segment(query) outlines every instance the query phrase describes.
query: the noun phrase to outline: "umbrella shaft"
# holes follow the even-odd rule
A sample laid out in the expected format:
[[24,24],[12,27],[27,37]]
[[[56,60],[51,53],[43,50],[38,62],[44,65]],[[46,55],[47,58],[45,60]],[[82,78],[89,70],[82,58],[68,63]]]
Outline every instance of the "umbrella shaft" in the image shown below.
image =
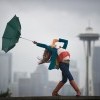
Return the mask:
[[22,37],[19,37],[25,40],[30,41],[32,42],[33,41]]

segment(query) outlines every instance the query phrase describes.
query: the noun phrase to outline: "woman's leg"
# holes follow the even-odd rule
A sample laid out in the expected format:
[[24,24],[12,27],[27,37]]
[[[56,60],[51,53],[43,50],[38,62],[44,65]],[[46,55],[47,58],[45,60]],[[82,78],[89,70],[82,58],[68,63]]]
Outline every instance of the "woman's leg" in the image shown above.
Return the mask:
[[81,94],[80,90],[77,85],[75,81],[73,80],[71,80],[69,81],[72,87],[73,87],[77,94],[76,96],[80,96]]
[[[52,96],[59,96],[58,91],[59,93],[59,91],[67,81],[67,77],[64,76],[66,76],[63,72],[62,70],[62,81],[59,82],[54,90],[53,89]],[[63,69],[62,64],[60,64],[59,67],[62,67],[59,69]]]
[[75,81],[74,80],[72,75],[69,70],[69,64],[65,63],[62,63],[62,66],[59,68],[62,70],[62,74],[63,78],[62,77],[62,82],[67,82],[66,78],[67,79],[68,78],[71,85],[73,87],[77,94],[76,96],[80,96],[81,94],[81,93]]
[[60,96],[58,93],[61,88],[63,87],[64,83],[63,82],[59,82],[55,89],[53,90],[52,95],[53,96]]

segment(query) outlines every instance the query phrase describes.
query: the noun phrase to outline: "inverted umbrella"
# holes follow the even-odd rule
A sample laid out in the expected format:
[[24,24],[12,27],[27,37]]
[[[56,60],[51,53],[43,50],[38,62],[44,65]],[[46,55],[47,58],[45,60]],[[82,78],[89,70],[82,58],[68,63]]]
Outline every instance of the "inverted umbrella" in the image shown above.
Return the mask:
[[[20,38],[23,38],[19,36],[21,35],[21,25],[18,17],[16,15],[7,23],[2,39],[2,51],[3,49],[6,53],[7,52],[15,46],[19,39]],[[25,39],[24,37],[23,39]],[[26,40],[28,40],[27,38]],[[29,41],[31,41],[30,39]]]

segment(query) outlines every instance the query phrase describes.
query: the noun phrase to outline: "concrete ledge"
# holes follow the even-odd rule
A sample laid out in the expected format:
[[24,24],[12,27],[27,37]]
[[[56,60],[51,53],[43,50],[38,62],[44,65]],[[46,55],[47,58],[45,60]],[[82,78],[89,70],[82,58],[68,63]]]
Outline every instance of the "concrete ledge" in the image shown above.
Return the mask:
[[72,96],[62,96],[58,97],[46,96],[40,96],[38,97],[10,97],[4,98],[0,98],[0,100],[100,100],[100,96],[82,96],[78,97]]

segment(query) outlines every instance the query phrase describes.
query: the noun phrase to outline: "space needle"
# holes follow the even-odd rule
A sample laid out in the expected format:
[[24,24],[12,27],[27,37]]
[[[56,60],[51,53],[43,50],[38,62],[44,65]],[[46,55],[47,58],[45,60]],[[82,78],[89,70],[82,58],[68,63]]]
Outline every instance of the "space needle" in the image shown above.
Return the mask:
[[92,46],[94,49],[94,45],[95,41],[97,41],[98,40],[100,36],[99,33],[95,33],[93,32],[93,28],[89,26],[87,27],[86,28],[86,32],[85,33],[81,33],[78,35],[79,39],[83,41],[86,53],[85,58],[86,56],[86,87],[85,92],[86,96],[93,95],[93,88],[92,73],[92,52],[93,48],[91,51]]

